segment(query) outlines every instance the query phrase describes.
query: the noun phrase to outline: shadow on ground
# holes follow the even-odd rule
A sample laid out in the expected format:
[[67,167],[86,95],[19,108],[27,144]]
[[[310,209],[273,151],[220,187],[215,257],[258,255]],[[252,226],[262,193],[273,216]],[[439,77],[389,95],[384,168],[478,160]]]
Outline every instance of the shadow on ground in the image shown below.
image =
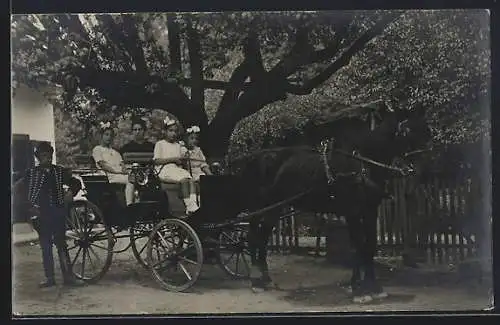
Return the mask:
[[[351,305],[353,304],[351,296],[342,288],[337,284],[329,284],[327,285],[322,285],[296,289],[288,292],[282,299],[294,304],[300,305],[319,306],[326,306],[330,307],[335,306],[339,307]],[[373,301],[363,305],[376,305],[392,303],[410,303],[415,297],[415,295],[405,294],[390,294],[387,298]]]
[[[158,290],[162,290],[160,286],[154,279],[150,271],[137,263],[133,260],[116,260],[114,263],[97,285],[105,285],[130,284],[146,288],[150,288]],[[203,266],[200,276],[194,285],[190,288],[184,291],[184,293],[202,294],[214,290],[235,290],[243,288],[248,288],[248,284],[244,280],[234,279],[225,273],[216,265],[210,265],[208,264]]]
[[[414,287],[422,287],[465,288],[478,287],[478,288],[491,286],[491,281],[486,277],[482,279],[476,274],[469,273],[464,275],[459,272],[441,267],[437,267],[430,265],[421,265],[416,268],[390,264],[382,262],[375,262],[375,269],[378,280],[384,285],[391,286]],[[335,265],[323,259],[317,258],[309,258],[305,259],[297,259],[291,263],[298,265],[308,265],[313,266],[319,269],[329,269],[333,271],[344,271],[350,274],[351,270],[349,265]]]

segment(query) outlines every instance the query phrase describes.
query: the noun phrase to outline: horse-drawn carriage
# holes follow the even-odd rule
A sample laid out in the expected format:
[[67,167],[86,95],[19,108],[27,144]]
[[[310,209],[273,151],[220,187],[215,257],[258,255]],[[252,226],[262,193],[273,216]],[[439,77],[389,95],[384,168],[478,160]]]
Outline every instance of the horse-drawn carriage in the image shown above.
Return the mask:
[[[136,203],[126,206],[124,200],[123,185],[109,183],[107,177],[93,167],[74,171],[75,176],[82,181],[82,189],[73,202],[68,215],[67,237],[73,272],[75,276],[87,282],[96,282],[105,275],[112,262],[113,254],[127,251],[130,247],[138,263],[150,270],[154,278],[162,288],[172,291],[182,291],[192,286],[199,276],[203,263],[209,261],[217,264],[230,275],[236,278],[243,278],[249,276],[250,270],[246,237],[248,223],[236,217],[239,211],[235,205],[220,202],[236,202],[238,197],[234,190],[232,177],[227,175],[201,177],[200,191],[201,195],[200,209],[194,214],[188,217],[184,216],[184,209],[174,208],[180,204],[178,185],[161,183],[154,165],[152,154],[124,154],[125,163],[132,164],[128,177],[135,185],[137,198]],[[123,248],[117,249],[117,242],[128,239],[129,243]]]
[[[163,191],[167,185],[161,183],[153,164],[152,155],[123,159],[134,164],[130,174],[139,194],[139,202],[126,207],[121,197],[123,189],[118,190],[104,178],[88,171],[79,171],[86,189],[86,197],[74,200],[68,219],[73,271],[77,277],[87,281],[96,281],[104,275],[110,265],[116,242],[120,237],[130,238],[130,245],[138,262],[148,268],[161,287],[173,291],[184,291],[195,283],[200,273],[204,260],[215,260],[228,273],[236,277],[251,277],[252,289],[262,289],[272,282],[268,272],[267,243],[274,223],[282,217],[276,210],[290,204],[296,205],[298,210],[317,212],[335,212],[346,217],[356,258],[350,283],[354,301],[365,302],[374,297],[387,296],[376,280],[373,261],[377,243],[377,207],[386,195],[383,185],[393,175],[406,176],[415,172],[408,154],[426,144],[431,134],[421,110],[409,111],[381,111],[379,125],[354,117],[335,117],[323,120],[312,128],[311,138],[320,140],[320,149],[306,146],[273,149],[271,163],[265,153],[248,162],[235,176],[205,176],[201,178],[201,196],[200,209],[188,218],[174,215],[172,200],[176,197],[175,190]],[[105,252],[103,264],[93,273],[87,273],[86,256],[97,256],[94,250],[98,248]],[[249,208],[252,213],[241,213]],[[126,229],[130,231],[126,234],[120,233]],[[235,266],[228,265],[234,259]]]

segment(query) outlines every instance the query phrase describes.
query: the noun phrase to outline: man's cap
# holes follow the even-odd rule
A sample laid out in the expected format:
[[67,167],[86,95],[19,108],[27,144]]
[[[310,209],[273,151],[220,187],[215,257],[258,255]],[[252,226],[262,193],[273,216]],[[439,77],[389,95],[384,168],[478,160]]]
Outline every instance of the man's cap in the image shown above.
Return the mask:
[[54,149],[50,143],[46,142],[41,142],[37,147],[35,152],[37,153],[35,154],[46,153],[53,153]]

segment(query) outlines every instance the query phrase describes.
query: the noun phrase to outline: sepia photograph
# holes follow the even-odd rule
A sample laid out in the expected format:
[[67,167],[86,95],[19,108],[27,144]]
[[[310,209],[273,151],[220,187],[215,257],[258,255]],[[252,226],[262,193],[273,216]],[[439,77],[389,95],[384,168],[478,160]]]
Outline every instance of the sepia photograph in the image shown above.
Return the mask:
[[457,311],[484,312],[493,309],[491,126],[491,61],[490,12],[486,9],[265,11],[11,14],[11,126],[12,318],[24,317],[297,313],[436,312]]

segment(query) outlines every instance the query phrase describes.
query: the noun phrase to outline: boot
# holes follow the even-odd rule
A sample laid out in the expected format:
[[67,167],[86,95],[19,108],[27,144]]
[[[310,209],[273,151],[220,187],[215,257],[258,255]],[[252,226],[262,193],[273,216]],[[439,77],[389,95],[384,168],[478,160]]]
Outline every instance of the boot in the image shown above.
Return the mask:
[[67,249],[58,249],[58,253],[60,264],[61,269],[63,277],[63,282],[65,286],[81,286],[85,284],[82,280],[76,279],[72,272],[70,260],[69,253]]
[[39,288],[45,288],[52,287],[56,285],[55,279],[54,278],[50,278],[43,281],[40,283],[39,284]]
[[196,211],[199,208],[196,202],[196,196],[193,194],[183,200],[185,204],[186,208],[186,213],[189,215]]
[[198,210],[199,208],[198,199],[196,194],[192,193],[191,195],[190,193],[190,201],[194,202],[193,203],[193,211],[191,212],[194,212]]

